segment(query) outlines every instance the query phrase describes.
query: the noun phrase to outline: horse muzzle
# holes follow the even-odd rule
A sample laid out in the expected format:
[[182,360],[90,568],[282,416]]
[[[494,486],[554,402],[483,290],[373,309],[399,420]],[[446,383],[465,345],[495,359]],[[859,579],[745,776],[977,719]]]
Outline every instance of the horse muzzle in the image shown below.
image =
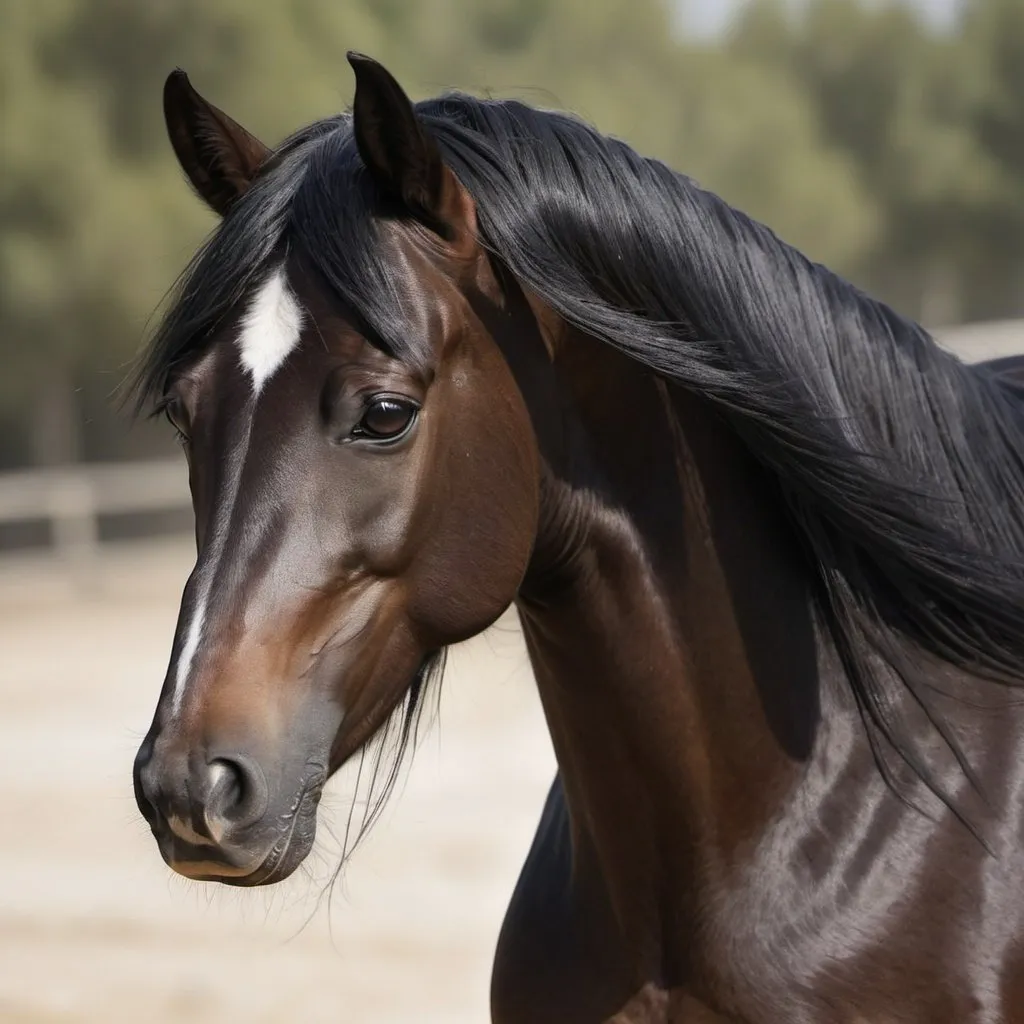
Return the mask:
[[182,749],[163,737],[146,737],[133,765],[136,802],[150,826],[165,862],[176,872],[191,879],[246,886],[274,883],[292,874],[308,853],[315,839],[317,807],[327,773],[324,767],[306,762],[297,772],[277,763],[271,773],[251,754],[230,750],[202,751]]

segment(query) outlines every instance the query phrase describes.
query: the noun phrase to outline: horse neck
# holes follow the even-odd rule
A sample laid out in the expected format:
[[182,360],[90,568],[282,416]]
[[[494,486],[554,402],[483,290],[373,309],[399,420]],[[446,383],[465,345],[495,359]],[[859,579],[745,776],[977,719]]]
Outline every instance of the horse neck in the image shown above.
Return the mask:
[[[708,407],[664,384],[615,352],[590,339],[576,338],[560,346],[554,366],[559,403],[566,409],[562,441],[547,447],[536,554],[517,603],[560,768],[576,844],[594,850],[613,892],[630,894],[625,914],[663,913],[679,899],[658,886],[679,885],[688,857],[693,871],[709,870],[764,827],[812,745],[818,716],[817,652],[807,588],[794,545],[768,481]],[[636,894],[651,894],[645,910]],[[527,392],[528,406],[542,400]]]

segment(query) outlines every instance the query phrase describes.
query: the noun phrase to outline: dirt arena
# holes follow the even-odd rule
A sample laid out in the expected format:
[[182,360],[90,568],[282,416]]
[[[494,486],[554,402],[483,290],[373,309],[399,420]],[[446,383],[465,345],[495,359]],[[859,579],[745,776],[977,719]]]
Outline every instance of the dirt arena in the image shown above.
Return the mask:
[[[315,865],[277,888],[248,892],[187,882],[166,870],[133,802],[131,761],[150,718],[167,660],[178,595],[191,559],[186,542],[120,548],[104,555],[96,587],[83,594],[45,560],[0,561],[0,1021],[4,1024],[55,1024],[59,1022],[234,1024],[357,1022],[366,1024],[486,1022],[489,970],[498,928],[555,767],[520,638],[511,619],[452,654],[443,692],[440,720],[428,733],[385,816],[351,862],[329,905],[319,897],[336,861],[336,847],[322,827]],[[323,801],[320,820],[342,825],[346,809],[344,779]]]

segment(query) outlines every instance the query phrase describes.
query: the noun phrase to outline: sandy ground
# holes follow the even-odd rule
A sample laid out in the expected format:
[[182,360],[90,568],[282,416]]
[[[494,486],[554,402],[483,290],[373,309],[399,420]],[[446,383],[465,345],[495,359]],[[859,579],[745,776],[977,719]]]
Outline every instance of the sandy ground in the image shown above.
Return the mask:
[[[48,562],[0,561],[0,1020],[3,1024],[55,1022],[229,1022],[365,1022],[369,1024],[486,1022],[489,971],[498,928],[555,767],[518,631],[510,620],[453,653],[443,692],[440,719],[421,746],[399,793],[365,845],[358,849],[330,903],[319,899],[338,852],[323,827],[315,865],[277,888],[247,892],[188,882],[168,872],[134,806],[130,771],[135,749],[149,722],[167,658],[179,591],[191,558],[187,543],[118,548],[104,557],[98,587],[84,595]],[[321,818],[340,826],[346,813],[345,780],[325,798]]]

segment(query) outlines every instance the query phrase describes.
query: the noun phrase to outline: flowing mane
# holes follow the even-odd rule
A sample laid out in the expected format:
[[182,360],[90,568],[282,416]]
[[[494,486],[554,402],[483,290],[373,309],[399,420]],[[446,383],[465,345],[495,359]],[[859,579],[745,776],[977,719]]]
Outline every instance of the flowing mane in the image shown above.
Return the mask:
[[[958,759],[956,740],[927,704],[924,679],[907,650],[920,649],[966,672],[1016,686],[1024,681],[1024,445],[1016,399],[993,375],[971,368],[939,348],[925,331],[780,241],[775,235],[685,177],[568,115],[454,94],[416,105],[447,162],[476,202],[481,241],[503,265],[575,327],[622,351],[667,380],[713,402],[757,461],[769,471],[803,546],[820,613],[836,646],[883,771],[893,752],[948,800],[893,706],[898,687],[908,688]],[[377,345],[408,359],[419,355],[403,330],[403,302],[377,244],[381,203],[361,165],[347,114],[305,129],[284,145],[186,273],[177,299],[141,366],[137,382],[143,395],[160,395],[168,374],[256,284],[282,250],[317,272]]]
[[696,183],[568,115],[536,111],[522,104],[451,96],[417,108],[443,146],[444,156],[476,201],[482,240],[513,273],[577,328],[614,346],[667,379],[714,402],[750,451],[771,472],[807,554],[821,613],[841,658],[883,772],[893,779],[883,742],[949,805],[951,799],[893,711],[893,687],[906,686],[970,777],[954,736],[929,707],[923,672],[906,648],[913,645],[968,673],[1018,686],[1024,679],[1024,443],[1016,397],[990,373],[973,369],[938,347],[926,331],[815,263]]

